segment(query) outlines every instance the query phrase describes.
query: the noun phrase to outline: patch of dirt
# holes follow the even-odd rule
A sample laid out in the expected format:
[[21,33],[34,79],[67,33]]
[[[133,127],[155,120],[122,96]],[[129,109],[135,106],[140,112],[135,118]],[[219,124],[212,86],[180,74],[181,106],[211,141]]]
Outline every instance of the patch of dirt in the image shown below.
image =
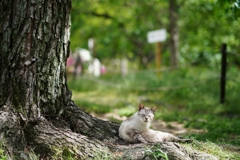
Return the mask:
[[123,121],[128,118],[125,116],[120,116],[114,113],[110,113],[102,114],[91,113],[92,116],[98,118],[102,120],[108,121],[112,121],[110,120],[114,119],[120,122],[121,121]]
[[154,120],[152,123],[152,128],[156,130],[161,130],[159,131],[167,132],[171,133],[175,135],[184,135],[194,133],[202,133],[206,132],[206,131],[199,129],[192,129],[186,128],[185,129],[184,124],[174,121],[172,122],[165,122],[161,120]]

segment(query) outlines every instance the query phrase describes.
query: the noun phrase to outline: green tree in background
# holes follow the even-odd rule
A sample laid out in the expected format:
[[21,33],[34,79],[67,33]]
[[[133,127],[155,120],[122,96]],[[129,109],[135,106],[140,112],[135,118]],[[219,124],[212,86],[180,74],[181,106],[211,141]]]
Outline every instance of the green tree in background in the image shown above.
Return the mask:
[[239,23],[239,19],[233,20],[233,16],[226,18],[230,12],[224,12],[224,9],[220,7],[218,3],[214,3],[210,1],[206,1],[200,0],[202,1],[198,1],[192,2],[187,0],[184,5],[181,9],[180,31],[181,35],[180,42],[180,46],[181,57],[186,61],[190,61],[194,62],[204,58],[208,60],[212,59],[216,54],[220,52],[220,47],[222,43],[228,43],[229,49],[233,52],[238,52],[240,47],[238,38],[239,36],[239,29],[238,25]]
[[[97,57],[102,58],[106,58],[127,57],[131,59],[137,58],[142,65],[145,65],[154,58],[154,45],[147,44],[147,32],[151,30],[162,28],[166,28],[168,19],[167,18],[167,3],[159,3],[160,1],[157,0],[153,1],[141,1],[140,3],[133,1],[95,1],[97,2],[89,1],[80,2],[76,1],[73,1],[72,21],[73,25],[72,30],[72,44],[71,48],[74,49],[79,46],[87,48],[87,40],[92,37],[96,39],[96,53]],[[159,17],[157,21],[155,17]],[[153,23],[151,22],[156,21]]]
[[165,65],[176,65],[179,59],[181,63],[187,63],[199,61],[203,56],[207,61],[216,57],[222,43],[228,43],[230,51],[236,53],[239,49],[239,43],[238,39],[239,35],[239,19],[233,17],[238,17],[239,9],[239,0],[234,1],[212,0],[176,1],[145,0],[141,1],[129,1],[91,0],[81,1],[73,0],[71,38],[71,49],[73,50],[77,47],[88,48],[87,42],[90,37],[96,39],[96,56],[101,59],[108,58],[119,58],[126,57],[132,60],[137,60],[141,66],[147,67],[149,63],[153,63],[155,52],[155,45],[147,43],[147,32],[153,30],[162,28],[166,28],[168,32],[168,40],[163,43],[162,51],[163,55],[163,61]]

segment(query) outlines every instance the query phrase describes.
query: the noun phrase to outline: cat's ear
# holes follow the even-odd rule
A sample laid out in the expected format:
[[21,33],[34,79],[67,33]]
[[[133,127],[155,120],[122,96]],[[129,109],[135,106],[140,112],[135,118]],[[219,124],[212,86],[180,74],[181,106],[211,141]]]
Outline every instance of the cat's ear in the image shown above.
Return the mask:
[[144,108],[144,106],[141,102],[139,105],[139,111]]
[[157,107],[156,106],[150,109],[154,112],[152,113],[154,113]]

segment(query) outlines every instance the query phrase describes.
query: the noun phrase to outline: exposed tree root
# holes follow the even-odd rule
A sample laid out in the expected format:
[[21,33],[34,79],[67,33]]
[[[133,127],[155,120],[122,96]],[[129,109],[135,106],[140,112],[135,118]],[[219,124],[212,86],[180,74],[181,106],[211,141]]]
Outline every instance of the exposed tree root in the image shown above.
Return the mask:
[[[187,160],[194,159],[201,160],[205,159],[210,160],[216,160],[217,158],[211,155],[181,146],[180,144],[172,142],[168,142],[161,144],[129,144],[118,137],[118,130],[119,124],[114,123],[97,119],[79,109],[76,105],[71,105],[63,115],[63,118],[59,117],[55,117],[51,122],[43,117],[39,118],[37,121],[31,122],[22,122],[21,116],[17,115],[10,111],[0,111],[0,130],[1,138],[7,147],[7,150],[10,155],[19,156],[19,153],[26,152],[31,148],[42,157],[49,157],[53,156],[58,157],[70,156],[79,159],[86,159],[90,158],[94,159],[116,159],[120,158],[125,159],[152,159],[154,152],[161,151],[167,154],[169,159]],[[57,122],[62,123],[65,119],[65,125],[57,125]]]

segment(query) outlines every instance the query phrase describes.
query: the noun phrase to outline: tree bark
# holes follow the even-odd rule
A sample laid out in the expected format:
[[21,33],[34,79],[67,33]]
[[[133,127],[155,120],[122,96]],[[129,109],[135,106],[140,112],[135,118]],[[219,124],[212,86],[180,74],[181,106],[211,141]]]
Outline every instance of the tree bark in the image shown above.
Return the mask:
[[178,52],[179,41],[178,24],[178,5],[176,0],[170,0],[169,3],[169,22],[170,20],[169,29],[170,35],[169,39],[170,55],[170,65],[173,66],[178,66],[179,50]]
[[[66,82],[65,67],[66,60],[69,54],[69,38],[70,16],[71,0],[65,0],[60,1],[54,0],[33,0],[29,1],[15,0],[1,0],[0,5],[1,12],[0,17],[0,77],[0,139],[4,148],[9,156],[19,159],[26,155],[32,150],[43,158],[57,159],[70,156],[79,159],[86,159],[90,158],[101,159],[114,159],[118,158],[139,159],[144,159],[151,158],[151,155],[146,152],[146,147],[150,147],[155,146],[167,152],[169,157],[173,159],[188,159],[192,157],[196,158],[195,151],[190,151],[176,143],[154,144],[129,144],[118,137],[118,132],[119,124],[114,123],[97,119],[79,109],[71,99],[71,93],[68,89]],[[205,154],[197,153],[206,156],[210,159],[215,157]]]

